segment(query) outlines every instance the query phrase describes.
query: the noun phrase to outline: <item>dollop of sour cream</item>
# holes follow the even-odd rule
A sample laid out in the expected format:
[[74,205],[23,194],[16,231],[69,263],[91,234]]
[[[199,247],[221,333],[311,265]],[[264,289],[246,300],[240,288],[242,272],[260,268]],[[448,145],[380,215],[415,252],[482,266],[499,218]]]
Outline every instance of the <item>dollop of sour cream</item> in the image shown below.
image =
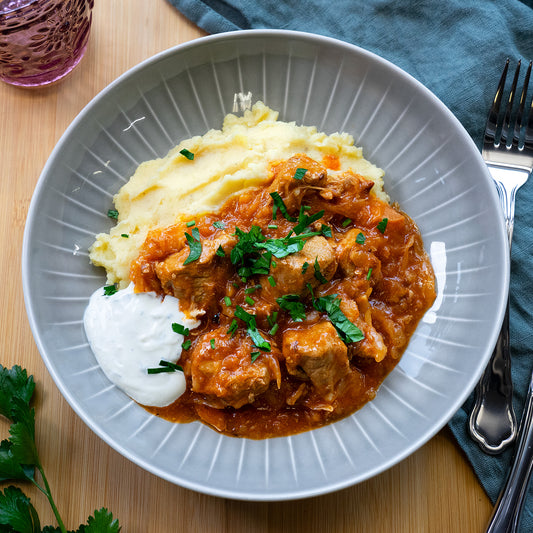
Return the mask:
[[135,293],[133,283],[125,289],[121,290],[107,297],[101,287],[93,293],[84,314],[84,326],[89,343],[101,368],[109,379],[133,399],[142,405],[162,407],[170,404],[186,390],[186,379],[181,371],[148,374],[148,368],[157,368],[161,359],[175,363],[179,358],[184,337],[173,330],[172,323],[178,323],[191,330],[199,325],[198,321],[186,317],[179,309],[179,300],[171,296],[167,296],[163,299],[155,293]]

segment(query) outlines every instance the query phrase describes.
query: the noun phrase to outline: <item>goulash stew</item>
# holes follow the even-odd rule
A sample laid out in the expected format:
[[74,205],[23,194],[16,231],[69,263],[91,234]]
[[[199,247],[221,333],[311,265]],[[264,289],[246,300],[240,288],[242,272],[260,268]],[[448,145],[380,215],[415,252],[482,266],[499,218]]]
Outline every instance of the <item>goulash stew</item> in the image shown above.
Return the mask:
[[223,434],[256,439],[290,435],[328,424],[352,413],[374,397],[379,386],[398,361],[420,319],[435,299],[434,274],[416,225],[407,215],[371,194],[373,183],[350,171],[336,174],[337,158],[329,156],[320,163],[302,154],[272,165],[267,183],[230,198],[219,212],[201,215],[166,228],[151,231],[132,266],[130,276],[138,292],[151,291],[179,298],[182,310],[201,321],[201,327],[186,332],[180,364],[187,379],[187,391],[167,408],[146,407],[159,416],[179,423],[200,420]]

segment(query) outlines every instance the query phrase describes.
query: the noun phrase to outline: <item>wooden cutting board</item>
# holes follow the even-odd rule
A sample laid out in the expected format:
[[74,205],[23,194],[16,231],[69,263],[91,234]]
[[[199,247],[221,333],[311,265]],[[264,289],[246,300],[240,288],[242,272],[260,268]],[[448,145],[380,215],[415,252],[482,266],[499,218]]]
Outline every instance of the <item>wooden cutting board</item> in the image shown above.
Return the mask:
[[[490,516],[491,505],[460,450],[446,429],[441,432],[421,449],[390,470],[360,485],[332,494],[295,502],[267,503],[239,502],[198,494],[157,478],[124,458],[99,439],[77,416],[62,397],[43,364],[31,334],[23,303],[20,260],[25,218],[33,191],[45,162],[62,133],[83,107],[101,90],[123,72],[151,55],[175,45],[205,35],[165,0],[97,0],[89,45],[85,58],[70,76],[56,86],[38,90],[26,90],[0,84],[0,271],[4,286],[0,309],[0,363],[8,367],[19,363],[36,378],[37,440],[40,455],[59,509],[67,527],[74,530],[97,508],[105,506],[118,517],[124,533],[165,533],[169,532],[230,533],[238,532],[255,533],[278,532],[284,533],[405,532],[481,532]],[[26,484],[23,489],[31,498],[40,515],[42,524],[56,525],[47,500],[36,490]],[[0,437],[7,437],[8,424],[0,421]]]

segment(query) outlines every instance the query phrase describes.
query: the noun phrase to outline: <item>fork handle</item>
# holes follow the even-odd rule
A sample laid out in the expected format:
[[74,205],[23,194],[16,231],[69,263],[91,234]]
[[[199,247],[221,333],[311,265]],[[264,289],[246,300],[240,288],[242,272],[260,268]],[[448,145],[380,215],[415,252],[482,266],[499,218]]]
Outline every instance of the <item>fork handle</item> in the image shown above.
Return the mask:
[[518,531],[519,522],[533,467],[533,374],[529,386],[527,398],[519,428],[517,445],[509,475],[496,504],[487,529],[487,533],[512,533]]
[[[501,453],[514,441],[517,432],[516,421],[512,400],[513,390],[511,372],[511,363],[509,329],[509,300],[508,298],[506,310],[500,333],[490,361],[476,387],[474,407],[470,415],[468,428],[471,436],[486,453],[494,455]],[[514,224],[515,198],[518,186],[504,187],[499,179],[505,177],[506,169],[488,166],[490,171],[493,175],[505,222],[508,238],[510,254]]]
[[512,404],[512,396],[513,390],[510,369],[509,324],[509,304],[508,304],[499,336],[489,364],[485,370],[476,388],[474,407],[469,418],[469,431],[471,436],[486,453],[494,455],[500,453],[512,443],[516,436],[516,420]]

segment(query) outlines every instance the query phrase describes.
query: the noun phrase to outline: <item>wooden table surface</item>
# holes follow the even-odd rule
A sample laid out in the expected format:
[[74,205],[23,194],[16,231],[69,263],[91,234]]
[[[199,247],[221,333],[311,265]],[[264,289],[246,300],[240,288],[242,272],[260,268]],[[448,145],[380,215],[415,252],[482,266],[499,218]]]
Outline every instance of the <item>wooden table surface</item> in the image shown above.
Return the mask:
[[[482,532],[491,512],[491,504],[450,433],[445,429],[403,462],[371,480],[333,494],[292,502],[270,503],[239,502],[199,494],[157,478],[124,458],[93,434],[78,417],[63,398],[45,368],[33,339],[25,312],[21,282],[21,252],[25,220],[32,193],[45,162],[62,133],[79,112],[95,95],[126,70],[157,52],[204,35],[164,0],[97,0],[89,46],[84,59],[71,75],[56,86],[37,90],[20,89],[0,83],[0,240],[0,275],[3,280],[3,299],[0,309],[0,363],[8,367],[18,363],[36,378],[37,439],[38,447],[56,502],[67,528],[75,529],[97,508],[105,506],[119,518],[124,533],[163,533],[174,532],[229,533],[304,532],[308,533],[381,532]],[[44,495],[26,484],[23,489],[31,498],[41,517],[42,525],[56,523]],[[0,438],[7,437],[8,424],[0,421]]]

